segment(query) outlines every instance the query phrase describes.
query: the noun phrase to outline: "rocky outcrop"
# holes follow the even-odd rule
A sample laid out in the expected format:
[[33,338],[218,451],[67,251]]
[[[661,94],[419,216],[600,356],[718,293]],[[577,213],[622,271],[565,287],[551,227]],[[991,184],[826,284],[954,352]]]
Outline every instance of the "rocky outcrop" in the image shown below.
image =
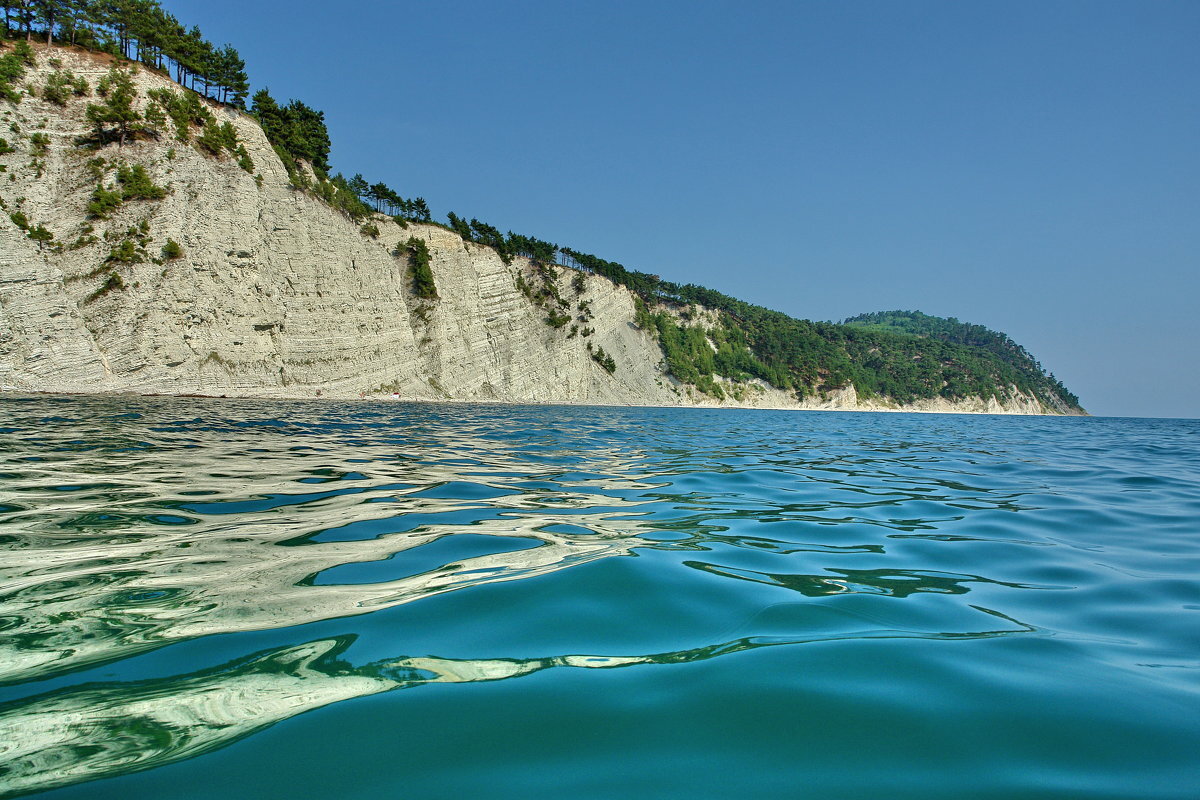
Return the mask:
[[[763,384],[747,384],[721,403],[666,375],[658,342],[635,325],[635,297],[600,277],[558,268],[550,275],[521,258],[508,265],[491,249],[464,240],[440,226],[376,220],[377,237],[309,194],[295,188],[257,123],[244,113],[212,104],[217,120],[231,122],[254,164],[254,172],[175,140],[168,122],[160,136],[91,151],[76,144],[87,131],[86,98],[72,98],[64,109],[33,95],[0,107],[13,153],[1,156],[0,191],[7,213],[0,216],[0,387],[8,391],[149,393],[279,397],[390,397],[431,400],[848,408],[886,408],[884,403],[860,402],[852,389],[803,402]],[[99,179],[108,186],[119,164],[143,164],[153,182],[169,190],[162,200],[127,200],[108,220],[89,218],[86,208]],[[69,69],[95,86],[111,66],[106,57],[56,48],[43,51],[25,80],[36,90],[54,68]],[[396,255],[397,244],[411,236],[428,242],[439,300],[422,300],[413,294],[406,257]],[[931,402],[914,410],[1044,413],[1038,401],[1019,395],[1012,401]],[[565,305],[552,304],[555,315],[571,315],[571,323],[553,327],[549,310],[522,288],[551,284]],[[126,238],[139,239],[149,257],[138,264],[108,261],[112,249]],[[8,216],[17,212],[55,235],[55,243],[36,242]],[[135,77],[142,105],[148,89],[180,87],[144,69]],[[182,246],[183,257],[167,259],[162,251],[169,238]],[[616,367],[610,373],[594,355],[603,351]]]

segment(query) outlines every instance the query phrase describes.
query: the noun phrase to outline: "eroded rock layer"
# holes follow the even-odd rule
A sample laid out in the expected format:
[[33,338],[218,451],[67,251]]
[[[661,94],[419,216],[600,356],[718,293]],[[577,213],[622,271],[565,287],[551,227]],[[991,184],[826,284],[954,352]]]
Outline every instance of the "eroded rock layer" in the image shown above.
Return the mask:
[[[168,121],[156,135],[95,150],[77,144],[91,130],[84,110],[95,98],[73,98],[62,108],[36,96],[36,89],[18,102],[0,105],[12,152],[1,157],[0,192],[7,213],[0,215],[0,385],[5,391],[150,393],[282,397],[393,397],[436,400],[851,408],[894,408],[884,401],[860,402],[852,388],[803,402],[761,383],[744,384],[720,402],[666,375],[658,342],[635,325],[635,297],[601,277],[558,268],[548,273],[522,258],[506,265],[492,249],[468,242],[440,226],[376,219],[377,237],[303,190],[296,189],[256,121],[242,112],[210,104],[217,121],[231,123],[254,165],[248,172],[229,153],[215,158],[192,143],[178,142]],[[124,201],[106,220],[87,213],[96,185],[112,186],[119,165],[143,165],[153,183],[168,190],[164,199]],[[71,70],[95,87],[112,66],[106,56],[44,48],[26,77],[28,87],[40,87],[53,69]],[[406,256],[396,246],[411,236],[427,241],[439,299],[423,300],[414,295]],[[1045,413],[1041,402],[1014,392],[1012,400],[931,401],[911,408],[927,410]],[[142,109],[150,89],[184,91],[167,79],[142,69],[135,77]],[[131,263],[111,258],[125,239],[136,240],[146,257]],[[538,300],[533,291],[551,285],[561,302]],[[38,242],[27,231],[40,224],[55,238]],[[167,258],[168,239],[181,245],[183,256]],[[547,318],[565,313],[572,321],[556,328]],[[610,355],[615,370],[604,369],[599,353]],[[25,228],[9,216],[20,212]]]

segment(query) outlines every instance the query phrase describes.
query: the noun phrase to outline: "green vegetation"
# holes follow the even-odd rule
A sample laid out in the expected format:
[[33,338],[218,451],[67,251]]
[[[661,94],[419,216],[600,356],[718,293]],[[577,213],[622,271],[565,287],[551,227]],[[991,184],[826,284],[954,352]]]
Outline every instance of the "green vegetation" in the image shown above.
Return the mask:
[[84,304],[89,304],[101,298],[112,291],[122,291],[126,289],[126,284],[119,274],[115,271],[110,271],[106,280],[97,290],[93,292],[84,300]]
[[[428,219],[428,209],[423,200],[418,203],[405,200],[381,183],[372,187],[360,174],[348,180],[341,173],[330,176],[328,159],[331,145],[323,112],[318,111],[297,100],[281,105],[271,96],[268,90],[264,89],[254,94],[251,113],[257,118],[295,188],[310,192],[354,221],[360,221],[375,211],[387,210],[395,214],[402,209],[417,215],[424,208],[424,218]],[[239,162],[248,172],[253,170],[253,163],[243,149]],[[312,171],[313,179],[308,178],[305,165]]]
[[505,264],[511,264],[516,251],[510,244],[509,239],[502,235],[497,228],[473,218],[469,222],[450,211],[448,215],[450,227],[466,241],[472,241],[493,248],[499,255]]
[[106,233],[105,238],[110,241],[116,241],[105,260],[106,264],[131,264],[142,263],[151,259],[146,249],[151,240],[149,221],[143,218],[136,226],[129,227],[123,234]]
[[56,70],[47,79],[42,91],[42,97],[49,102],[64,107],[72,97],[82,97],[90,94],[90,86],[84,77],[74,75],[71,71]]
[[[56,33],[62,41],[137,62],[168,76],[173,68],[176,82],[220,102],[241,106],[248,91],[244,62],[232,46],[216,47],[204,39],[198,27],[186,28],[172,15],[164,11],[157,0],[18,0],[5,4],[5,23],[8,39],[21,34],[29,41],[36,37],[53,45]],[[27,43],[19,41],[16,53],[30,63],[32,56]],[[0,64],[0,82],[10,85],[21,76],[9,77]]]
[[[903,403],[923,398],[1008,397],[1015,388],[1057,408],[1077,408],[1078,399],[1010,338],[981,327],[913,312],[888,312],[857,317],[840,324],[799,320],[694,284],[675,283],[587,253],[449,213],[447,227],[467,241],[492,248],[506,264],[521,256],[530,260],[537,273],[521,270],[516,283],[531,301],[547,310],[546,323],[557,329],[571,324],[570,304],[559,289],[557,266],[577,270],[570,284],[577,297],[587,288],[585,274],[596,274],[631,290],[639,299],[637,323],[659,342],[670,374],[714,396],[741,392],[746,381],[758,379],[802,397],[854,386],[861,397],[879,396]],[[160,134],[163,127],[173,126],[174,138],[219,159],[228,154],[261,185],[262,178],[230,121],[219,123],[204,98],[242,108],[250,89],[243,62],[232,47],[215,48],[195,28],[187,29],[152,0],[22,0],[6,5],[5,25],[8,37],[62,39],[170,74],[191,91],[154,90],[139,114],[132,72],[119,62],[95,87],[100,101],[86,106],[93,135],[84,143],[99,147]],[[254,94],[251,108],[296,189],[310,193],[351,219],[366,236],[381,236],[375,214],[388,214],[404,227],[410,222],[436,223],[424,198],[405,198],[384,183],[330,173],[330,138],[323,113],[296,99],[281,105],[265,88]],[[90,216],[106,218],[126,200],[159,199],[165,194],[140,166],[118,168],[116,187],[104,187],[105,161],[87,164],[98,185],[87,208]],[[22,80],[35,55],[25,40],[0,55],[0,98],[19,103],[24,91]],[[425,240],[413,237],[397,246],[396,256],[406,256],[414,293],[423,300],[438,298]],[[91,88],[52,60],[55,71],[39,91],[50,103],[64,104]],[[115,244],[109,260],[120,264],[144,257],[149,232],[139,228]],[[590,336],[591,307],[580,303],[570,335]],[[40,173],[49,139],[42,132],[31,137],[34,169]],[[611,356],[588,344],[593,358],[610,373],[616,368]],[[30,223],[17,211],[11,218],[28,233]],[[695,305],[713,310],[713,315],[693,313]],[[15,149],[0,139],[0,153]]]
[[[571,315],[565,312],[572,305],[562,295],[558,285],[559,274],[553,265],[535,262],[533,266],[540,285],[531,284],[521,272],[516,275],[516,286],[533,304],[547,310],[548,314],[543,319],[548,326],[557,329],[563,327],[572,321]],[[578,305],[581,311],[580,322],[585,322],[591,319],[589,305],[585,302]],[[577,325],[573,326],[568,338],[572,338],[580,331]],[[590,328],[584,335],[590,335]]]
[[30,239],[38,243],[40,249],[44,246],[53,242],[55,238],[53,233],[42,225],[39,224],[29,230],[27,234]]
[[[101,183],[97,186],[86,208],[89,217],[103,219],[108,219],[125,201],[136,200],[159,200],[166,196],[168,190],[153,183],[144,166],[140,164],[129,165],[121,164],[116,171],[117,186],[110,190]],[[104,161],[94,160],[88,164],[93,168],[93,175],[103,177]]]
[[0,99],[15,103],[20,102],[21,94],[16,87],[17,83],[24,77],[26,67],[35,65],[35,58],[33,52],[28,43],[22,41],[16,43],[12,51],[0,57]]
[[122,165],[118,168],[117,180],[121,188],[121,199],[126,200],[156,200],[164,198],[167,192],[164,188],[154,184],[142,164]]
[[86,111],[88,122],[93,126],[92,143],[101,146],[116,141],[122,148],[129,136],[136,136],[148,130],[142,116],[132,105],[137,95],[131,73],[114,67],[98,83],[97,92],[104,101],[98,104],[88,104]]
[[123,197],[120,192],[109,190],[102,185],[98,185],[86,209],[89,216],[101,219],[107,219],[123,203]]
[[85,225],[80,234],[75,241],[69,245],[68,249],[73,251],[86,247],[99,241],[99,239],[90,232],[94,229],[89,225]]
[[414,294],[419,298],[435,300],[439,297],[436,287],[431,267],[431,257],[425,240],[415,237],[410,237],[407,241],[397,245],[397,253],[407,254],[410,275]]
[[278,104],[266,88],[254,94],[251,112],[259,121],[271,144],[283,152],[284,163],[304,161],[323,174],[329,170],[328,157],[331,145],[324,119],[324,114],[297,100],[293,100],[283,107]]
[[186,92],[177,92],[162,88],[149,90],[147,95],[151,102],[148,109],[156,107],[162,110],[175,126],[176,138],[179,142],[187,143],[191,141],[191,126],[204,126],[210,121],[215,121],[211,112],[204,104],[197,94]]
[[[525,257],[538,264],[549,264],[557,262],[560,250],[557,245],[531,236],[516,234],[510,231],[503,235],[496,227],[473,218],[469,222],[451,211],[447,216],[449,223],[449,228],[465,240],[494,248],[505,263],[510,264],[515,256]],[[583,289],[576,287],[577,293]]]
[[360,174],[356,174],[347,184],[349,189],[366,204],[378,212],[387,214],[401,221],[411,220],[427,222],[431,220],[430,212],[425,200],[420,198],[409,199],[402,197],[384,183],[371,184]]
[[571,322],[571,315],[561,313],[558,309],[550,308],[548,316],[544,319],[548,325],[553,328],[559,328],[564,327],[567,323]]
[[[356,221],[360,220],[372,213],[371,209],[358,197],[350,187],[349,183],[342,175],[338,174],[329,179],[319,180],[313,189],[315,195],[332,207]],[[298,184],[299,178],[292,169],[288,171],[294,185]]]
[[219,156],[225,151],[235,155],[239,154],[239,148],[241,148],[241,153],[245,153],[244,147],[240,145],[235,128],[227,121],[218,125],[215,119],[210,115],[206,121],[197,142],[201,149],[214,156]]
[[[144,117],[150,127],[156,129],[168,120],[174,125],[175,139],[184,143],[192,141],[194,126],[201,129],[195,140],[200,150],[208,155],[219,158],[226,153],[236,157],[238,165],[246,172],[253,174],[255,167],[254,163],[231,122],[218,123],[214,115],[197,94],[166,89],[153,89],[146,92],[149,99]],[[168,158],[175,158],[175,152],[173,148],[168,151]]]
[[616,372],[616,365],[615,361],[610,354],[606,353],[603,348],[598,346],[594,347],[589,341],[587,347],[592,359],[611,375]]
[[[95,88],[102,102],[87,105],[87,118],[92,127],[91,136],[81,143],[99,147],[115,142],[122,146],[131,138],[158,135],[158,129],[170,118],[179,141],[190,142],[192,125],[202,128],[196,143],[214,157],[228,151],[246,172],[253,174],[254,164],[229,121],[219,125],[201,98],[241,107],[249,87],[242,60],[230,45],[218,49],[203,39],[198,28],[186,29],[155,0],[24,0],[6,5],[6,33],[10,37],[23,33],[28,41],[38,36],[53,44],[55,32],[69,42],[137,62],[154,71],[169,75],[173,67],[177,83],[192,88],[192,92],[153,91],[143,113],[134,107],[137,91],[132,79],[133,71],[115,65]],[[33,53],[27,41],[21,41],[8,53],[0,57],[0,97],[18,103],[21,94],[13,87],[23,77],[25,67],[33,63]],[[47,101],[64,106],[71,96],[87,96],[92,90],[85,79],[61,68],[61,61],[52,58],[51,64],[59,68],[48,77],[41,94]]]
[[[902,403],[935,396],[954,399],[972,396],[1009,398],[1012,386],[1055,407],[1078,408],[1078,398],[1021,350],[1023,358],[1012,349],[1017,347],[999,333],[980,339],[980,326],[970,326],[974,339],[966,335],[931,337],[892,325],[839,324],[801,320],[692,284],[681,285],[576,251],[561,247],[560,258],[572,266],[601,275],[636,292],[646,304],[665,309],[650,320],[647,308],[638,323],[654,332],[663,347],[669,370],[679,379],[706,389],[710,373],[738,381],[757,378],[802,397],[854,385],[861,397],[881,396]],[[705,332],[707,352],[699,348],[695,333],[684,333],[675,321],[662,319],[666,309],[685,310],[691,304],[699,304],[720,312],[721,326]]]
[[[169,118],[179,142],[193,141],[192,126],[201,128],[196,141],[201,150],[216,158],[227,151],[235,157],[239,166],[262,184],[253,160],[230,123],[218,124],[201,99],[205,98],[242,108],[250,90],[244,62],[230,44],[219,48],[206,41],[197,27],[186,28],[156,0],[23,0],[6,5],[5,25],[8,38],[41,39],[53,44],[56,39],[110,54],[168,76],[192,91],[179,93],[163,89],[148,92],[151,101],[140,114],[132,101],[138,96],[129,71],[117,65],[96,87],[103,102],[88,105],[92,134],[83,144],[99,147],[116,142],[122,147],[129,139],[157,134]],[[310,192],[358,222],[372,210],[385,211],[398,220],[432,221],[424,198],[405,199],[382,183],[368,184],[357,175],[354,188],[343,175],[329,176],[330,141],[323,113],[296,99],[280,106],[265,88],[254,95],[251,113],[258,119],[295,187]],[[18,86],[27,66],[34,65],[34,54],[27,41],[17,41],[12,51],[0,56],[0,98],[19,103],[21,95]],[[71,96],[84,96],[91,91],[85,80],[63,71],[57,58],[51,63],[59,69],[47,81],[41,92],[48,101],[64,105]],[[302,163],[312,170],[315,181],[307,178]]]
[[473,241],[473,235],[469,224],[463,219],[459,217],[453,212],[449,212],[447,216],[450,224],[450,228],[466,241]]
[[184,253],[183,249],[179,243],[169,237],[162,251],[162,256],[164,260],[175,260],[183,257]]
[[106,259],[107,262],[124,263],[129,264],[142,262],[137,251],[136,243],[131,239],[122,239],[119,244],[112,248]]
[[883,332],[894,332],[988,352],[1010,367],[1011,372],[1006,372],[1004,377],[1019,388],[1047,399],[1058,398],[1071,407],[1079,407],[1079,398],[1043,367],[1029,352],[1006,335],[980,325],[961,322],[955,318],[941,318],[914,311],[892,311],[861,315],[845,320],[846,324]]
[[[25,233],[27,237],[37,243],[40,250],[51,244],[58,252],[62,251],[62,245],[54,245],[55,235],[42,224],[32,225],[24,212],[17,210],[10,213],[9,217],[15,226]],[[0,198],[0,208],[7,209],[8,204]],[[20,198],[15,203],[20,204],[24,202],[24,198]]]
[[892,312],[931,326],[937,321],[941,335],[917,334],[914,326],[887,325],[879,315],[867,315],[842,325],[802,321],[695,286],[679,287],[681,296],[723,312],[721,328],[700,332],[695,328],[681,328],[669,313],[639,312],[639,325],[652,325],[666,356],[668,368],[675,377],[706,390],[708,375],[718,375],[738,381],[754,376],[778,387],[792,389],[800,396],[854,385],[861,397],[883,396],[904,404],[921,398],[1010,397],[1012,386],[1053,406],[1078,407],[1078,399],[1007,337],[984,328],[907,312]]
[[239,142],[235,148],[234,153],[238,158],[237,162],[239,167],[249,174],[254,174],[255,170],[255,165],[247,150],[243,144]]

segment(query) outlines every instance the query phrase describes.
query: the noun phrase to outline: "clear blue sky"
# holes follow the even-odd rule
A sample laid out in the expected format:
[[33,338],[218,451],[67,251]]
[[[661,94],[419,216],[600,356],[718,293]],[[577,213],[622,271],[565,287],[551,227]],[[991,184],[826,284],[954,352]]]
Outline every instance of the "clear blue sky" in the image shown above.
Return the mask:
[[928,2],[523,1],[454,3],[278,0],[164,0],[164,6],[218,44],[232,42],[246,59],[252,84],[325,110],[332,136],[334,169],[384,181],[405,196],[425,196],[438,218],[451,210],[683,282],[696,282],[803,318],[836,320],[869,310],[912,309],[989,325],[1023,343],[1097,414],[1200,417],[1200,364],[1195,337],[1200,277],[1200,1]]

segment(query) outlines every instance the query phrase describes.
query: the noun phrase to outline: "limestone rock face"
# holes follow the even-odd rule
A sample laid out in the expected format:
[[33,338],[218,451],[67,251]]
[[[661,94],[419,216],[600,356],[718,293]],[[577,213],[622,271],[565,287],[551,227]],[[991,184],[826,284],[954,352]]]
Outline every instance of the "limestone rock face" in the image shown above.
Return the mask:
[[[716,401],[666,375],[658,342],[636,327],[634,295],[600,277],[557,268],[551,278],[523,258],[506,265],[495,252],[436,226],[376,219],[377,238],[314,197],[292,187],[286,171],[254,119],[212,103],[217,120],[231,122],[254,163],[254,174],[240,168],[235,158],[206,155],[194,144],[176,141],[169,122],[158,137],[92,151],[76,143],[89,130],[84,109],[95,97],[74,98],[63,108],[31,95],[18,104],[0,103],[0,121],[15,152],[0,157],[0,193],[7,212],[0,216],[0,387],[7,391],[148,393],[278,397],[393,397],[433,400],[835,408],[883,408],[880,404],[860,403],[852,389],[802,403],[766,385],[746,385],[739,400]],[[110,187],[121,164],[141,164],[168,195],[160,200],[128,200],[108,219],[89,218],[86,207],[98,182]],[[43,47],[25,82],[36,91],[55,68],[69,69],[95,86],[112,65],[104,56]],[[412,292],[406,256],[395,254],[398,243],[415,235],[428,243],[439,300],[423,301]],[[933,401],[914,410],[1046,413],[1035,398],[1020,397],[1007,403]],[[138,263],[113,262],[108,256],[121,240],[140,236],[148,258]],[[16,212],[51,231],[60,247],[35,242],[8,216]],[[167,79],[143,69],[135,77],[142,107],[151,88],[181,89]],[[535,301],[527,289],[551,284],[565,305]],[[161,255],[168,238],[182,245],[183,256],[170,260]],[[617,365],[612,375],[592,357],[602,349]],[[550,307],[572,319],[558,328],[547,322]],[[33,143],[34,132],[48,136],[49,145]]]

